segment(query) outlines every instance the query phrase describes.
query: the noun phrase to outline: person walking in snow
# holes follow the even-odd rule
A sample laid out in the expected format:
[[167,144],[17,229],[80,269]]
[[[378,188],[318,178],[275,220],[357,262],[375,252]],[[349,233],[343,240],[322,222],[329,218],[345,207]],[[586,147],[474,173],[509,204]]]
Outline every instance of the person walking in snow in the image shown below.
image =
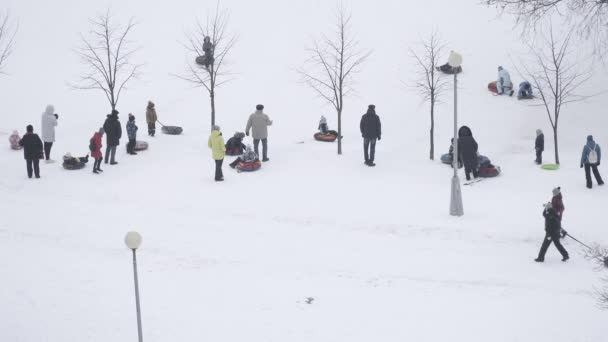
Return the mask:
[[14,130],[12,134],[9,137],[9,143],[12,150],[18,150],[22,148],[19,144],[19,142],[21,139],[17,130]]
[[129,141],[127,145],[127,153],[131,155],[135,155],[137,154],[134,149],[135,149],[138,127],[135,122],[135,118],[133,114],[129,112],[128,117],[128,121],[126,125],[127,133]]
[[103,126],[106,136],[106,148],[104,162],[107,165],[109,161],[111,165],[119,164],[115,161],[116,149],[119,144],[122,133],[122,128],[120,124],[118,116],[119,112],[117,110],[113,110],[111,114],[107,115],[107,118]]
[[541,129],[537,129],[536,132],[535,146],[536,156],[535,163],[538,165],[542,164],[542,154],[544,150],[544,135]]
[[599,145],[595,142],[592,135],[587,136],[587,142],[584,147],[582,153],[580,167],[585,169],[586,183],[587,188],[591,189],[592,187],[591,170],[599,186],[604,184],[604,183],[600,174],[599,175],[598,167],[601,162],[601,149]]
[[569,258],[568,252],[565,249],[561,244],[560,240],[561,226],[561,222],[555,210],[550,202],[545,204],[545,208],[543,211],[543,216],[545,219],[545,230],[546,234],[540,249],[538,257],[534,260],[537,262],[544,262],[545,255],[552,242],[558,250],[562,256],[562,261],[567,261]]
[[54,162],[50,157],[51,150],[52,146],[55,141],[55,128],[58,123],[58,114],[54,113],[54,105],[48,105],[45,110],[42,114],[41,121],[41,131],[42,139],[44,143],[44,149],[45,159],[48,164]]
[[28,178],[32,178],[32,174],[34,174],[36,178],[40,178],[39,160],[43,158],[43,143],[39,136],[34,133],[33,125],[28,125],[26,128],[26,133],[23,137],[19,142],[19,145],[23,147],[24,151],[24,157],[26,161],[26,166],[27,170]]
[[362,117],[360,123],[360,130],[363,138],[364,156],[364,164],[371,167],[377,165],[374,163],[375,157],[375,147],[377,141],[381,140],[381,122],[375,110],[375,105],[370,104],[367,111]]
[[208,146],[212,151],[212,157],[215,162],[215,181],[223,181],[224,179],[222,170],[222,166],[225,155],[226,150],[224,140],[219,126],[214,125],[210,136],[208,140]]
[[497,89],[497,93],[500,95],[506,94],[510,96],[512,96],[514,92],[513,89],[513,84],[512,84],[509,72],[501,66],[499,66],[498,69],[498,76],[496,84]]
[[102,140],[104,133],[104,128],[102,127],[96,132],[95,132],[93,136],[90,140],[90,147],[91,157],[95,159],[93,166],[93,173],[104,172],[100,167],[101,163],[103,159],[102,150]]
[[155,124],[158,120],[157,115],[155,108],[155,104],[151,101],[149,101],[146,110],[146,120],[148,128],[148,132],[149,136],[154,137],[156,128]]
[[467,126],[462,126],[458,132],[458,150],[459,160],[464,164],[466,180],[468,181],[471,180],[470,175],[472,173],[474,178],[478,178],[478,145],[474,138],[473,138],[471,129]]
[[272,125],[273,121],[268,118],[270,117],[263,112],[264,106],[259,103],[256,107],[256,111],[252,114],[250,116],[247,123],[245,132],[248,137],[250,129],[252,130],[252,134],[254,143],[254,150],[257,155],[259,155],[259,142],[262,141],[263,152],[262,154],[263,158],[262,161],[265,162],[269,161],[268,154],[267,155],[268,145],[267,141],[268,135],[268,126]]

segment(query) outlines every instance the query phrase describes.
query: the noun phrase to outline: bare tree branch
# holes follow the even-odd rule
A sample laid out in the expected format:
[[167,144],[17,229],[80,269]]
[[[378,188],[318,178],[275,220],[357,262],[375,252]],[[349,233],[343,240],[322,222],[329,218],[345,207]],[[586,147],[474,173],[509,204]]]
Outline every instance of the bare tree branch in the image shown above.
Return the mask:
[[82,63],[88,70],[72,87],[76,89],[89,90],[102,90],[113,110],[115,110],[123,90],[127,88],[127,83],[139,77],[141,65],[131,63],[130,59],[138,49],[131,47],[132,43],[127,39],[135,25],[133,17],[124,28],[112,24],[112,16],[109,10],[89,20],[91,27],[88,38],[81,33],[81,41],[82,45],[77,51]]
[[311,88],[316,95],[335,109],[338,121],[338,154],[342,154],[342,135],[341,128],[344,99],[350,95],[353,91],[354,76],[360,72],[363,64],[371,54],[371,50],[363,50],[359,48],[359,42],[352,36],[350,23],[352,15],[341,5],[336,12],[335,30],[331,37],[325,36],[313,43],[313,47],[306,50],[310,57],[298,71],[304,84]]
[[4,74],[3,70],[6,62],[9,57],[14,51],[15,39],[16,34],[18,30],[18,25],[11,21],[10,13],[8,11],[4,12],[0,12],[0,74]]

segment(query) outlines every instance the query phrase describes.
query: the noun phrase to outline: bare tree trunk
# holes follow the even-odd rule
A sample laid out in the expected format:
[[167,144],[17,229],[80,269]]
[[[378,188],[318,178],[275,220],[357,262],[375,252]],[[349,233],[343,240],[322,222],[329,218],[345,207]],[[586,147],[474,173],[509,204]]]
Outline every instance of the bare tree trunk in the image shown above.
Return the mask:
[[342,117],[341,119],[342,113],[342,109],[339,109],[337,113],[338,119],[338,154],[341,155],[342,153]]
[[435,101],[434,96],[432,96],[431,100],[431,104],[430,113],[431,119],[430,138],[430,160],[434,160],[434,109]]
[[553,128],[554,142],[555,160],[555,163],[559,165],[560,164],[559,157],[558,138],[558,133],[557,122],[556,124]]
[[213,89],[210,93],[210,97],[211,113],[211,126],[213,127],[215,124],[215,95]]

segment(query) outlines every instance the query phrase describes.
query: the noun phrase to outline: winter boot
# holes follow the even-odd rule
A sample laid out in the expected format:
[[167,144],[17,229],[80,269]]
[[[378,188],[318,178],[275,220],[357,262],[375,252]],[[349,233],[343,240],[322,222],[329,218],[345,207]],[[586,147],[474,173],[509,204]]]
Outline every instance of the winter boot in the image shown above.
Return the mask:
[[537,258],[533,260],[536,262],[544,262],[544,259]]

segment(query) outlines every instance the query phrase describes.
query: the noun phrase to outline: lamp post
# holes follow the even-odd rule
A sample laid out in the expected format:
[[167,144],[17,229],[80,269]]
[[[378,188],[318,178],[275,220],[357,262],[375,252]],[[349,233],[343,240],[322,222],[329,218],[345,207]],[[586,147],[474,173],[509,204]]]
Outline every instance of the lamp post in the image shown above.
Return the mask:
[[136,306],[137,319],[138,331],[138,341],[143,342],[142,330],[141,315],[139,293],[138,277],[137,268],[136,251],[142,243],[142,238],[140,234],[136,232],[132,231],[127,233],[125,237],[125,243],[128,248],[132,250],[133,259],[134,279],[135,292]]
[[[457,113],[457,74],[455,71],[454,76],[454,128],[453,151],[452,165],[454,171],[451,184],[450,216],[461,216],[464,214],[462,196],[459,177],[458,176],[458,156]],[[449,56],[448,63],[453,69],[461,66],[462,62],[462,56],[456,52],[452,51]]]

